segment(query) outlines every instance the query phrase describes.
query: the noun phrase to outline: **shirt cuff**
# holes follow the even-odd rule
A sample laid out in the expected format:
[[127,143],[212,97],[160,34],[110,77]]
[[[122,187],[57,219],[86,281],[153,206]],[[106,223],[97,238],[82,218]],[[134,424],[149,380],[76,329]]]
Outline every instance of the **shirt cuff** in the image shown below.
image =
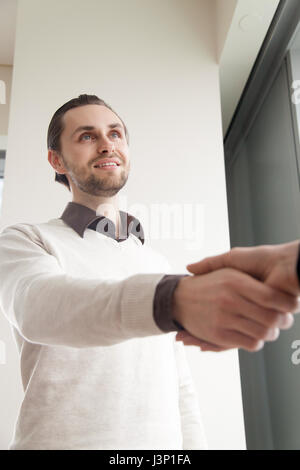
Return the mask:
[[180,279],[190,275],[186,274],[187,275],[165,275],[159,282],[156,287],[153,304],[153,316],[155,321],[157,325],[161,330],[165,332],[180,331],[185,329],[177,321],[173,319],[173,294],[176,287]]

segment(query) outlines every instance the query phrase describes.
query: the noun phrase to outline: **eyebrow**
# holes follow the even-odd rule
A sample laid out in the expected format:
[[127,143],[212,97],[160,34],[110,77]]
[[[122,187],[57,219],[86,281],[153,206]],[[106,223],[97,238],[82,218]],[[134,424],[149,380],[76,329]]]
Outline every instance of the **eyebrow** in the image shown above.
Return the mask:
[[[80,126],[72,133],[71,137],[72,137],[77,133],[81,131],[90,131],[95,130],[97,129],[93,126],[85,125],[81,126]],[[110,129],[117,128],[117,127],[123,129],[123,127],[121,124],[117,123],[111,123],[113,124],[109,124],[108,126]]]

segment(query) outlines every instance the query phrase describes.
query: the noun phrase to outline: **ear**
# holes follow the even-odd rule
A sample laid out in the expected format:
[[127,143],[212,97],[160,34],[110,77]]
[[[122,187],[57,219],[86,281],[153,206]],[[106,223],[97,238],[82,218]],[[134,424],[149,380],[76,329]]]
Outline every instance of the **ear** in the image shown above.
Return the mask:
[[65,174],[67,170],[65,168],[60,155],[57,151],[50,149],[48,149],[48,160],[51,165],[55,170],[57,173],[61,174]]

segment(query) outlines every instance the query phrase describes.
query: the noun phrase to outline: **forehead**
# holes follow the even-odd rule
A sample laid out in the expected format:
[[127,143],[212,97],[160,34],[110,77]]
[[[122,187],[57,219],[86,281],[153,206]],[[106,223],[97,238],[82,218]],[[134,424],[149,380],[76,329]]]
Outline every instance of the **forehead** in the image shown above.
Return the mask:
[[121,121],[116,114],[106,107],[102,105],[92,104],[94,105],[86,105],[71,109],[66,112],[63,117],[65,131],[70,132],[74,131],[78,127],[82,125],[88,125],[98,127],[105,127],[110,124],[117,122],[123,126]]

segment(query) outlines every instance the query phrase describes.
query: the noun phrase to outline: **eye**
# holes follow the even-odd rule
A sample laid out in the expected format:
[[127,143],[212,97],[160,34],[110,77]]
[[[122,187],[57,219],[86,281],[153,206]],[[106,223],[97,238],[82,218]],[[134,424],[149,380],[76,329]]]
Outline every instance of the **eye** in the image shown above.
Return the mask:
[[[90,137],[96,138],[93,134],[89,133],[85,133],[80,136],[79,141],[88,141],[92,139],[86,139],[86,137],[92,138]],[[111,134],[112,135],[114,134],[118,137],[116,138],[121,138],[121,134],[120,133],[116,131],[112,131]]]
[[112,134],[116,134],[118,138],[119,136],[120,138],[120,134],[118,132],[114,131],[113,130]]
[[93,135],[91,134],[85,134],[81,135],[79,140],[81,141],[82,140],[88,140],[83,138],[87,137],[91,137]]

